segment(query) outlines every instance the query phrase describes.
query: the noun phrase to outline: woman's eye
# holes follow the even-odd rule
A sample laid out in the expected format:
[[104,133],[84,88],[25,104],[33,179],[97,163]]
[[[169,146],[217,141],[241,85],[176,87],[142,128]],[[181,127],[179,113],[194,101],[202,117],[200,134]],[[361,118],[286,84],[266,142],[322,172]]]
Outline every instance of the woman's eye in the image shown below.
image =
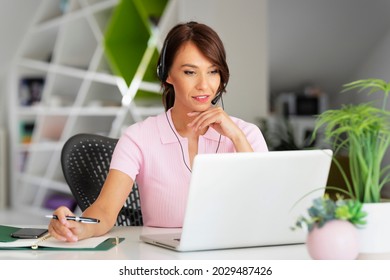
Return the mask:
[[213,70],[209,72],[212,74],[219,74],[219,71],[217,70]]
[[186,70],[183,72],[187,75],[195,75],[195,72],[190,70]]

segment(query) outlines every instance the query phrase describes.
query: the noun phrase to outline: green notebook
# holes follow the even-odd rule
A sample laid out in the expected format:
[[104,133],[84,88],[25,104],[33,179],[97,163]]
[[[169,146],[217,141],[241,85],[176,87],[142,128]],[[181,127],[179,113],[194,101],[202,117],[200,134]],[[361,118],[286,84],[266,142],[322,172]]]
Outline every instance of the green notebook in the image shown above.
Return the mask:
[[117,245],[125,239],[116,237],[116,238],[104,236],[98,237],[94,237],[83,240],[76,242],[67,242],[59,241],[49,235],[49,234],[37,239],[19,239],[11,237],[11,234],[20,228],[15,227],[0,225],[0,250],[24,250],[28,249],[51,250],[71,250],[94,251],[103,251],[108,250],[113,247]]

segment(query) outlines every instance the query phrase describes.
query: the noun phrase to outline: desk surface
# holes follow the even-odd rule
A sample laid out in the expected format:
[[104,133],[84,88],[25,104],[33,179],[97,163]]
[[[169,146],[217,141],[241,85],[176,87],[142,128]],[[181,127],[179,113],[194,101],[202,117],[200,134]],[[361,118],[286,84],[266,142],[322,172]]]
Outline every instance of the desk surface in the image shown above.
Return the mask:
[[[125,240],[115,247],[107,251],[50,251],[28,250],[0,250],[0,259],[5,260],[15,260],[19,259],[26,260],[108,260],[124,260],[128,259],[141,260],[263,260],[306,260],[311,259],[304,244],[296,245],[277,246],[246,248],[189,252],[177,252],[145,243],[139,240],[140,233],[165,233],[176,232],[177,229],[156,228],[144,227],[114,227],[108,235],[112,237],[124,237]],[[390,253],[384,254],[371,254],[359,255],[359,259],[390,259]]]
[[258,260],[263,259],[274,260],[283,259],[281,260],[297,259],[301,260],[310,259],[306,249],[305,245],[294,245],[265,247],[247,248],[190,252],[177,252],[145,243],[139,240],[140,233],[156,233],[163,232],[168,233],[177,231],[177,229],[154,228],[146,227],[115,227],[110,231],[109,235],[113,237],[123,237],[126,239],[116,247],[106,251],[50,251],[28,250],[0,250],[0,259],[13,260],[11,259],[37,260],[41,259],[46,260],[50,259],[57,260],[65,259],[70,260],[118,259],[126,259],[149,260],[153,259],[166,260],[222,260],[237,259]]

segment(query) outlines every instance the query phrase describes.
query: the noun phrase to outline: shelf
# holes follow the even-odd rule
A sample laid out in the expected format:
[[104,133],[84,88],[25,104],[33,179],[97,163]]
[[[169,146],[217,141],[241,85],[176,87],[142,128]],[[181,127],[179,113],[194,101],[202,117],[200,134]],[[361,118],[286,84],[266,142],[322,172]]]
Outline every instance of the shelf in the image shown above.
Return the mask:
[[52,26],[41,32],[34,32],[28,36],[32,38],[30,39],[28,48],[24,48],[22,53],[21,58],[23,58],[40,61],[48,63],[51,62],[53,50],[54,50],[57,38],[57,35],[59,31],[59,26]]
[[59,41],[62,46],[58,46],[58,50],[53,58],[55,63],[61,65],[80,69],[87,70],[92,57],[93,53],[97,46],[98,42],[93,33],[90,26],[88,21],[84,18],[79,18],[78,20],[72,21],[67,22],[65,26],[61,29]]
[[62,142],[54,141],[56,142],[51,141],[47,141],[43,142],[43,141],[39,143],[37,143],[37,142],[29,144],[20,144],[18,147],[19,150],[23,152],[24,151],[34,152],[49,151],[57,150],[58,151],[62,149],[63,144]]
[[[11,175],[11,202],[12,206],[23,211],[40,215],[47,212],[57,198],[71,193],[64,179],[60,161],[62,147],[67,139],[76,133],[94,133],[119,137],[122,128],[131,124],[135,120],[130,117],[142,118],[162,112],[160,85],[154,76],[158,52],[155,44],[152,50],[148,50],[147,44],[152,34],[151,26],[145,19],[157,11],[160,16],[167,1],[151,0],[147,1],[131,0],[120,1],[116,0],[43,0],[37,9],[35,19],[24,38],[17,55],[10,79],[12,94],[9,113],[11,132],[11,164],[14,168]],[[129,30],[134,37],[126,38],[126,42],[131,45],[120,46],[121,69],[126,68],[141,77],[137,82],[136,97],[131,107],[123,107],[122,100],[132,82],[128,75],[116,70],[105,48],[107,41],[104,35],[125,32]],[[116,14],[124,7],[133,6],[120,21],[125,25],[119,28],[115,23]],[[39,93],[34,100],[31,83],[36,80],[40,83]],[[146,56],[151,63],[149,68],[138,75],[145,66],[140,64]],[[117,50],[113,50],[110,55],[117,57]],[[140,92],[145,92],[146,98],[140,98]],[[138,38],[142,38],[142,43],[138,44]]]

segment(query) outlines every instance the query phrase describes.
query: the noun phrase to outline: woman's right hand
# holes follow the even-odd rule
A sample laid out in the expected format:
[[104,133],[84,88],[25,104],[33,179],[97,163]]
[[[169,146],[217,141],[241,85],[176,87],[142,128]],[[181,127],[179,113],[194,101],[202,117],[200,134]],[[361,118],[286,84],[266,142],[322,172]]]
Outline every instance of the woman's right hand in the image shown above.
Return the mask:
[[57,215],[58,219],[51,219],[50,223],[48,228],[50,235],[59,240],[69,242],[75,242],[79,240],[82,233],[85,231],[84,224],[78,222],[66,220],[66,216],[75,216],[67,207],[61,206],[54,211],[53,215]]
[[107,233],[114,225],[118,214],[130,192],[133,185],[133,180],[126,174],[118,170],[113,169],[109,171],[104,185],[99,196],[93,204],[83,211],[83,215],[94,218],[98,218],[101,222],[98,224],[90,224],[67,220],[65,216],[76,216],[67,207],[63,206],[56,209],[53,213],[53,215],[57,215],[58,219],[51,219],[48,229],[50,234],[55,238],[62,241],[70,242],[74,242],[94,236],[100,236]]

